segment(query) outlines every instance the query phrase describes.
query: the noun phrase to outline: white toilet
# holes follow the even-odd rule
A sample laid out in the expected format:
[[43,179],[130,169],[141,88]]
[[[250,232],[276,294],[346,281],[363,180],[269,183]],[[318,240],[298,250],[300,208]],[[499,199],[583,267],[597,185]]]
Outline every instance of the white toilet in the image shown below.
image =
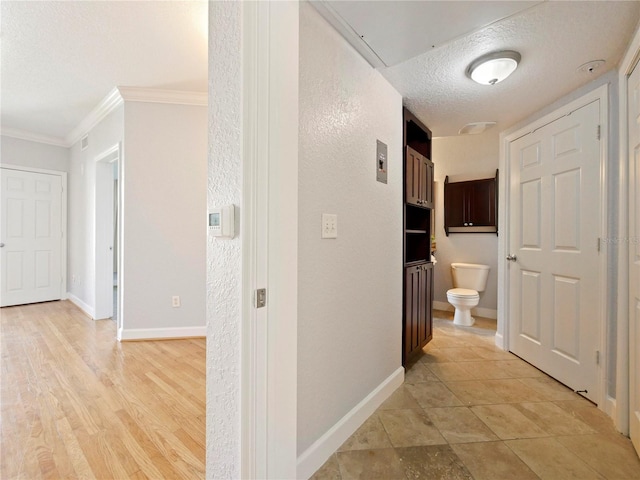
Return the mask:
[[447,291],[447,297],[448,301],[455,309],[454,320],[454,324],[464,326],[472,326],[475,320],[471,316],[470,310],[479,304],[479,292],[484,291],[490,267],[486,265],[462,263],[451,263],[451,270],[454,288]]

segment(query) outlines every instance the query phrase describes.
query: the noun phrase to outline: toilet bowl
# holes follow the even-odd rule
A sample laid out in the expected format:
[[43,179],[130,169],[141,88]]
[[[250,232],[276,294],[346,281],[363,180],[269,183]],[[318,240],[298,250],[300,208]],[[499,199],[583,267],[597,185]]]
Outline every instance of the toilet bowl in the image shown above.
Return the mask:
[[455,308],[454,319],[454,324],[462,326],[471,326],[475,321],[471,315],[471,309],[479,304],[480,292],[484,291],[490,267],[486,265],[461,263],[451,263],[451,270],[454,288],[447,291],[447,301]]

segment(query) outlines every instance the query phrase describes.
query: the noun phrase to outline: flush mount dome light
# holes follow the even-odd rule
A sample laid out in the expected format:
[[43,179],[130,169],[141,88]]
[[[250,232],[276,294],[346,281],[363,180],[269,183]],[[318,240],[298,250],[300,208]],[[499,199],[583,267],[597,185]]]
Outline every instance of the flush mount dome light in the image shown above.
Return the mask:
[[507,78],[516,69],[522,56],[517,51],[500,51],[487,54],[480,57],[471,63],[467,69],[466,75],[481,85],[493,85]]

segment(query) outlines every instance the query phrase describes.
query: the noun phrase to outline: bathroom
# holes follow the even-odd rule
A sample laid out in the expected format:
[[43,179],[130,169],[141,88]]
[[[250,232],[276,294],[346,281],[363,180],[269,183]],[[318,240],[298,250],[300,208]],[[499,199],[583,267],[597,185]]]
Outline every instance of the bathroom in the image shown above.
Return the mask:
[[[435,255],[437,262],[435,266],[434,293],[434,318],[453,318],[453,308],[447,300],[447,291],[453,288],[451,269],[451,264],[458,262],[486,265],[490,267],[485,290],[481,292],[478,305],[470,311],[472,316],[493,320],[488,322],[482,322],[482,327],[496,329],[497,308],[498,246],[498,236],[494,233],[451,233],[447,237],[444,228],[444,179],[448,176],[450,182],[494,178],[499,162],[499,131],[494,128],[479,134],[450,137],[434,137],[432,145],[432,154],[435,165],[436,198],[435,215]],[[442,311],[449,312],[445,316]]]

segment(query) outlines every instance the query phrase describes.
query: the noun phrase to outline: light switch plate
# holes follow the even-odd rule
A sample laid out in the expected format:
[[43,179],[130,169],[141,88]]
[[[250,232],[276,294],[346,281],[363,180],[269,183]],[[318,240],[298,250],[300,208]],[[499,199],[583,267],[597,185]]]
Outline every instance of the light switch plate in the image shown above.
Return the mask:
[[337,238],[337,214],[322,214],[322,227],[321,238],[326,239],[332,239]]
[[377,181],[382,183],[387,184],[387,171],[388,167],[387,154],[387,145],[377,139],[376,168],[376,177]]

